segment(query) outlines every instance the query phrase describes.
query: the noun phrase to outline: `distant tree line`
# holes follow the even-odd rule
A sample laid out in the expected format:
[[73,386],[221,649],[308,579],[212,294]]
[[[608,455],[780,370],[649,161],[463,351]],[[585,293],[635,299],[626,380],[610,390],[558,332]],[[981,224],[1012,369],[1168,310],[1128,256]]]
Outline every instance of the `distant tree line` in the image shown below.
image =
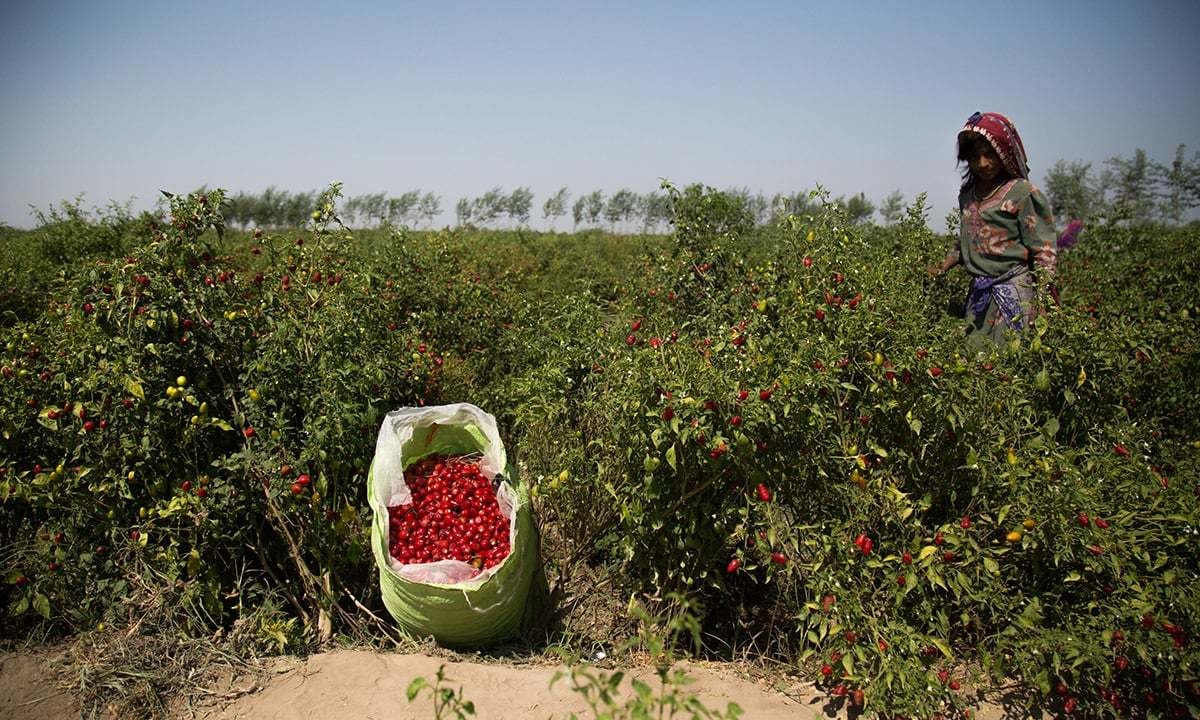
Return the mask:
[[488,225],[501,220],[521,226],[527,225],[531,215],[534,193],[527,187],[520,187],[507,194],[501,187],[496,186],[476,198],[460,198],[456,205],[456,218],[459,225]]
[[[414,190],[393,198],[382,192],[348,197],[339,205],[338,215],[347,226],[368,227],[389,224],[397,226],[431,224],[442,212],[440,197],[434,193]],[[261,228],[296,227],[308,221],[321,193],[314,191],[292,193],[272,186],[260,193],[240,192],[227,196],[225,214],[226,222],[244,228],[252,225]]]
[[[640,194],[626,187],[610,194],[598,189],[574,198],[566,186],[547,196],[541,207],[541,216],[552,228],[569,215],[573,228],[605,228],[612,230],[652,232],[664,230],[668,226],[671,212],[667,195],[659,190]],[[412,190],[393,198],[382,192],[347,197],[339,206],[338,215],[344,224],[355,227],[402,226],[431,226],[442,213],[441,197],[434,193]],[[292,193],[272,186],[260,193],[238,192],[227,197],[225,220],[233,226],[271,228],[301,226],[307,221],[320,196],[318,190]],[[456,223],[461,226],[526,227],[533,216],[535,195],[529,187],[518,187],[510,192],[497,185],[477,197],[461,197],[455,205]],[[725,192],[740,201],[760,225],[787,215],[816,212],[821,202],[814,193],[807,191],[769,196],[742,188],[730,188]],[[848,198],[840,197],[832,201],[844,207],[850,220],[856,223],[868,221],[877,208],[862,192]],[[892,223],[899,219],[903,202],[898,190],[886,199],[881,207],[885,222]]]
[[1192,210],[1200,206],[1200,153],[1194,153],[1188,159],[1186,146],[1180,144],[1170,165],[1163,165],[1149,158],[1144,150],[1138,149],[1129,157],[1116,156],[1106,161],[1094,172],[1091,163],[1058,160],[1045,175],[1044,189],[1059,219],[1070,217],[1114,223],[1143,223],[1155,221],[1178,224],[1184,221]]
[[[1140,148],[1130,157],[1112,157],[1094,172],[1091,163],[1058,160],[1045,175],[1044,189],[1060,221],[1072,216],[1107,222],[1183,222],[1200,204],[1200,152],[1188,157],[1186,146],[1180,144],[1170,165],[1156,163]],[[574,197],[564,185],[541,203],[541,217],[551,229],[569,217],[573,229],[596,228],[624,231],[658,232],[668,229],[671,212],[668,197],[660,190],[642,194],[625,187],[610,194],[598,189]],[[843,209],[849,221],[856,224],[878,220],[885,225],[894,225],[903,217],[905,198],[898,189],[874,204],[864,193],[827,199],[821,193],[805,191],[767,195],[741,186],[724,190],[741,203],[760,226],[785,216],[815,213],[823,202],[833,202]],[[444,212],[440,195],[413,189],[395,197],[383,192],[347,197],[340,205],[337,213],[344,224],[354,227],[402,226],[431,227]],[[237,192],[227,198],[226,221],[235,226],[273,228],[302,226],[309,218],[321,194],[317,191],[291,193],[271,186],[260,193]],[[527,185],[508,191],[498,185],[475,197],[461,197],[453,208],[458,226],[497,227],[525,227],[533,217],[535,195]]]
[[[602,228],[648,232],[667,228],[671,214],[668,196],[662,192],[638,193],[626,187],[610,194],[598,189],[573,198],[568,188],[562,187],[546,198],[542,206],[542,218],[553,228],[569,214],[573,228]],[[496,222],[525,225],[531,217],[533,194],[526,186],[507,193],[500,187],[495,187],[478,197],[460,199],[456,207],[457,222],[461,225],[488,225]],[[759,224],[766,224],[786,215],[816,212],[821,204],[815,194],[807,191],[769,196],[742,188],[729,188],[724,192],[742,203]],[[877,207],[860,192],[848,198],[840,197],[832,201],[844,207],[852,223],[866,222],[874,213]],[[894,211],[884,219],[890,222],[898,221],[904,201],[897,190],[890,198]]]
[[[308,220],[320,193],[316,191],[293,193],[272,186],[257,194],[243,192],[227,195],[224,215],[227,223],[245,228],[251,225],[264,228],[287,227],[301,226]],[[201,188],[198,192],[204,192],[205,188]]]

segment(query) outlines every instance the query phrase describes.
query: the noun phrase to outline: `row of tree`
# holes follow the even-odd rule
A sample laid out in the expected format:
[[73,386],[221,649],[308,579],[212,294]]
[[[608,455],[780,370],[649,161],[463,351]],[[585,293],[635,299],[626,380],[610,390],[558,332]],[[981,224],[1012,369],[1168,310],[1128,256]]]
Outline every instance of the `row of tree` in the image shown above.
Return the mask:
[[[413,190],[391,198],[384,192],[348,197],[338,208],[339,215],[345,224],[358,227],[366,227],[390,224],[395,226],[431,224],[442,213],[441,200],[436,193]],[[252,225],[263,228],[298,227],[308,221],[321,193],[315,190],[293,193],[272,186],[257,194],[241,192],[227,196],[225,214],[226,222],[245,228]]]
[[[1060,160],[1045,174],[1045,190],[1060,220],[1071,216],[1108,222],[1183,222],[1200,203],[1200,152],[1187,159],[1186,147],[1180,144],[1171,165],[1158,164],[1139,148],[1131,157],[1112,157],[1095,173],[1090,163]],[[615,230],[652,232],[665,229],[671,215],[667,196],[661,192],[638,193],[626,187],[611,194],[596,190],[573,198],[567,187],[561,187],[541,204],[541,218],[552,228],[569,215],[574,229],[604,227]],[[442,214],[441,198],[436,193],[411,190],[393,198],[384,192],[347,197],[338,210],[343,223],[356,227],[390,226],[432,226]],[[272,187],[258,194],[239,192],[228,197],[227,222],[243,227],[294,227],[306,223],[320,195],[318,191],[292,193]],[[497,185],[479,196],[459,198],[454,211],[459,226],[523,227],[529,224],[534,212],[534,193],[526,185],[507,192]],[[791,214],[801,215],[815,212],[823,199],[815,192],[777,193],[770,196],[744,188],[727,188],[726,193],[738,199],[760,225]],[[904,198],[899,189],[881,200],[878,206],[861,193],[833,199],[854,223],[870,222],[877,214],[882,224],[893,225],[903,216]]]
[[1059,217],[1070,216],[1113,223],[1123,222],[1136,223],[1159,221],[1178,224],[1188,218],[1190,211],[1200,206],[1200,153],[1195,153],[1188,159],[1186,146],[1180,144],[1170,165],[1165,165],[1150,159],[1144,150],[1138,148],[1131,157],[1116,156],[1106,161],[1094,172],[1091,163],[1060,160],[1045,175],[1045,191]]
[[[611,229],[653,231],[664,229],[669,222],[670,210],[667,194],[657,191],[641,194],[626,187],[610,194],[597,190],[573,198],[566,186],[547,197],[541,206],[541,218],[553,228],[569,214],[574,228],[605,227]],[[393,198],[382,192],[347,197],[338,208],[338,215],[346,225],[355,227],[402,226],[430,226],[442,214],[441,199],[436,193],[413,190]],[[230,224],[245,228],[252,226],[270,228],[300,226],[307,221],[320,195],[318,191],[292,193],[271,187],[258,194],[239,192],[228,197],[225,218]],[[479,196],[460,198],[455,207],[456,221],[461,226],[527,226],[533,216],[535,195],[529,187],[520,187],[508,192],[498,185]],[[730,188],[725,191],[740,201],[760,225],[786,215],[816,212],[821,202],[816,193],[807,191],[769,196],[742,188]],[[840,197],[833,200],[845,208],[852,222],[866,222],[874,215],[877,207],[862,192],[848,198]],[[901,217],[904,197],[897,191],[885,198],[879,210],[884,222],[891,225]]]
[[[572,203],[569,188],[563,187],[548,196],[541,206],[541,217],[553,228],[569,212],[575,228],[604,226],[629,230],[636,228],[648,231],[663,228],[669,219],[670,210],[667,196],[661,192],[639,194],[627,187],[607,196],[600,189],[578,197]],[[520,226],[528,223],[532,212],[533,194],[528,187],[518,188],[508,195],[498,186],[478,197],[460,199],[456,207],[458,225],[488,225],[498,221]]]
[[[573,199],[567,187],[562,187],[547,198],[542,205],[542,217],[552,228],[569,213],[574,227],[607,227],[612,229],[653,231],[664,228],[669,221],[671,212],[667,194],[657,191],[642,194],[625,187],[608,196],[599,189]],[[522,226],[528,222],[532,214],[533,194],[527,186],[507,193],[500,187],[495,187],[478,197],[460,199],[456,207],[457,222],[461,225],[487,225],[498,221]],[[821,203],[816,193],[807,191],[769,196],[742,188],[729,188],[724,192],[740,201],[760,225],[790,214],[803,214],[817,211]],[[852,222],[859,223],[870,220],[877,208],[862,192],[848,198],[840,197],[832,201],[844,207]],[[889,224],[899,221],[903,209],[903,196],[896,190],[879,208],[885,222]]]

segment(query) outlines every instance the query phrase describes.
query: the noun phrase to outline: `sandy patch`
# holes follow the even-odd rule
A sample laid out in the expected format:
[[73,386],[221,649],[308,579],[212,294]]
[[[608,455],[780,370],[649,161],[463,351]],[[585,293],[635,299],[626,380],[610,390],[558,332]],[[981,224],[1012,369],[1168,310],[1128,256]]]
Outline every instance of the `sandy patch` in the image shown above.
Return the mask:
[[[572,690],[566,679],[549,686],[558,666],[512,665],[455,661],[415,654],[384,654],[368,651],[344,650],[315,655],[268,682],[262,691],[210,709],[200,715],[208,720],[315,720],[428,718],[434,715],[428,694],[409,704],[405,692],[413,678],[420,676],[432,681],[439,666],[444,664],[449,688],[463,688],[464,698],[475,703],[476,717],[501,719],[558,718],[574,713],[590,718],[588,704]],[[797,718],[816,717],[796,701],[719,668],[690,664],[685,667],[696,682],[688,686],[709,708],[722,708],[731,700],[742,706],[745,718]]]
[[80,707],[72,694],[59,686],[59,679],[51,663],[52,653],[47,650],[15,653],[0,653],[0,718],[7,720],[51,720],[80,717]]
[[[274,659],[257,675],[209,674],[209,684],[183,696],[167,698],[169,716],[213,720],[425,720],[434,716],[432,702],[427,692],[410,704],[405,694],[410,682],[420,675],[432,683],[439,665],[445,665],[446,685],[475,703],[476,717],[485,720],[565,718],[574,713],[582,718],[594,717],[585,701],[564,678],[551,687],[551,681],[561,666],[547,663],[480,662],[418,654],[406,654],[344,649],[303,658],[289,657]],[[793,681],[773,687],[763,680],[754,680],[737,665],[716,663],[680,663],[694,681],[686,687],[710,709],[724,709],[729,702],[740,704],[745,719],[857,718],[844,703],[830,705],[826,696],[807,683]],[[62,648],[0,653],[0,718],[7,720],[64,720],[83,716],[78,694],[70,689],[73,679]],[[1029,717],[1003,693],[994,693],[986,700],[977,698],[975,717],[984,720]],[[632,672],[657,690],[657,677],[645,667]],[[109,706],[92,716],[113,719],[121,714]],[[627,679],[622,687],[621,702],[631,696]]]

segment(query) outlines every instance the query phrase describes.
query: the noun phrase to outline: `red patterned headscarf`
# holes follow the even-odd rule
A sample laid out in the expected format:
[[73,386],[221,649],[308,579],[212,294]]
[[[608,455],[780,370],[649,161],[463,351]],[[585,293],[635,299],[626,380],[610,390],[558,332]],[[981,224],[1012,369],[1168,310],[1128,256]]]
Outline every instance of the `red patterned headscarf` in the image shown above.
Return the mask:
[[1018,132],[1010,120],[1003,115],[992,112],[985,113],[975,112],[967,121],[958,136],[960,147],[967,133],[976,133],[987,139],[1011,177],[1028,179],[1029,173],[1027,156]]

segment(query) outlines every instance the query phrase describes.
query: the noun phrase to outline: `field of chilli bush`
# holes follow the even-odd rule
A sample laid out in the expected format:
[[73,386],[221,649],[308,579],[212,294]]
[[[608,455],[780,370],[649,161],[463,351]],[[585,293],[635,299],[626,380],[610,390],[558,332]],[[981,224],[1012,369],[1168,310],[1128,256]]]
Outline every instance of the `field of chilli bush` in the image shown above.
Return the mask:
[[888,716],[952,716],[972,703],[967,688],[1016,681],[1030,706],[1081,717],[1194,717],[1200,710],[1200,475],[1200,380],[1200,228],[1097,227],[1060,260],[1059,296],[1028,333],[1000,348],[968,344],[952,314],[966,284],[960,270],[932,280],[924,272],[950,242],[928,230],[919,202],[896,228],[850,227],[835,208],[758,229],[731,198],[699,186],[670,191],[675,219],[671,236],[621,237],[598,233],[348,231],[337,222],[334,185],[306,228],[265,234],[224,231],[220,192],[171,198],[170,217],[88,216],[67,205],[34,231],[3,230],[0,239],[0,558],[3,638],[53,637],[154,623],[184,637],[240,632],[248,652],[303,652],[339,636],[385,634],[370,547],[365,477],[382,414],[401,406],[467,401],[494,413],[533,495],[556,612],[539,642],[612,646],[632,631],[625,618],[583,611],[636,597],[662,617],[697,612],[707,657],[761,657],[788,664],[841,703]]

